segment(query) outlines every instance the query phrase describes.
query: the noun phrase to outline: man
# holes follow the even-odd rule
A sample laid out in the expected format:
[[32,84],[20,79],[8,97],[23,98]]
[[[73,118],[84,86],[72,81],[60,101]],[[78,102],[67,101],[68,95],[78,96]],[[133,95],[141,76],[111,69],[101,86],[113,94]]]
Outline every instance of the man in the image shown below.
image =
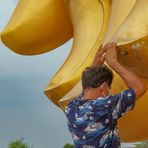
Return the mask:
[[[82,74],[82,79],[83,93],[79,97],[72,100],[67,106],[65,110],[66,115],[68,120],[68,126],[73,138],[75,148],[120,148],[120,141],[118,129],[117,124],[117,120],[124,115],[128,111],[133,109],[135,105],[135,101],[143,95],[146,90],[144,86],[140,80],[136,75],[129,71],[125,68],[118,62],[117,58],[116,43],[109,43],[99,50],[96,56],[92,66],[85,69]],[[105,59],[108,65],[119,74],[126,84],[128,88],[122,92],[118,94],[114,95],[110,95],[109,90],[111,89],[111,85],[113,77],[113,73],[106,65],[102,65]]]

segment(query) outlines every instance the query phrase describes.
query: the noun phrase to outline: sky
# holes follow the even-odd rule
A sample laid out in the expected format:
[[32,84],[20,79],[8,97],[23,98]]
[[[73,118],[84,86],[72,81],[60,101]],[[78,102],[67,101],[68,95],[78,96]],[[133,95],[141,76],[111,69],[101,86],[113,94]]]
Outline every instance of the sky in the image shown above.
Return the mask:
[[[16,139],[21,139],[19,138],[24,137],[24,141],[35,148],[62,148],[65,143],[72,143],[71,135],[68,130],[67,125],[66,118],[63,112],[57,107],[44,95],[43,90],[47,87],[48,83],[65,60],[69,53],[72,45],[72,39],[69,42],[58,48],[53,51],[49,52],[45,54],[34,56],[25,56],[19,55],[15,53],[9,49],[0,42],[0,148],[8,148],[8,143]],[[16,6],[17,0],[0,0],[0,32],[1,32],[11,15]]]

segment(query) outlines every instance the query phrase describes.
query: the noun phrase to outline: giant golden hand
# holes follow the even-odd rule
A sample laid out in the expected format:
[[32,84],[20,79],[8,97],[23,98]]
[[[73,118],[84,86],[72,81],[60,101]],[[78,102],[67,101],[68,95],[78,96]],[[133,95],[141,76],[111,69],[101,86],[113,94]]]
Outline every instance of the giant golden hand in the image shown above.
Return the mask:
[[[84,68],[92,63],[94,56],[101,44],[104,44],[110,41],[117,42],[119,50],[120,51],[118,57],[120,62],[125,66],[138,75],[148,88],[148,67],[147,69],[148,58],[148,0],[69,0],[46,0],[42,1],[38,0],[21,0],[18,5],[8,24],[3,31],[1,37],[5,45],[15,52],[20,54],[31,55],[40,54],[51,50],[63,44],[73,36],[73,43],[71,51],[68,57],[62,66],[54,76],[45,90],[45,93],[54,103],[62,108],[74,97],[80,94],[81,90],[81,74]],[[120,132],[122,141],[128,142],[144,140],[148,139],[148,119],[146,114],[148,113],[148,91],[137,103],[136,107],[133,111],[129,113],[119,121]],[[112,92],[116,93],[126,88],[125,84],[119,76],[115,73],[115,77],[113,84]]]

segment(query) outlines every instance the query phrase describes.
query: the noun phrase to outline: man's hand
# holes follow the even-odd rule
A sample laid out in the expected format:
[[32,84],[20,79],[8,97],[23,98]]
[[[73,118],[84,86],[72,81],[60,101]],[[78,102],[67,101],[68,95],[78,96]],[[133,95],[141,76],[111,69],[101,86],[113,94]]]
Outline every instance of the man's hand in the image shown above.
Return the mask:
[[111,64],[118,61],[117,56],[117,52],[116,43],[108,43],[107,45],[106,43],[107,51],[106,49],[105,59],[108,65],[112,65]]
[[141,81],[135,74],[131,72],[120,64],[118,61],[117,56],[117,51],[116,44],[114,43],[109,43],[105,46],[107,46],[106,54],[105,55],[105,59],[108,65],[115,71],[120,75],[126,84],[128,88],[132,88],[135,92],[136,96],[136,99],[140,98],[146,91],[146,89],[144,85]]
[[104,63],[105,59],[105,53],[107,49],[107,45],[106,44],[103,48],[102,46],[101,44],[101,46],[97,52],[95,56],[94,60],[92,64],[92,66],[96,66],[101,65]]

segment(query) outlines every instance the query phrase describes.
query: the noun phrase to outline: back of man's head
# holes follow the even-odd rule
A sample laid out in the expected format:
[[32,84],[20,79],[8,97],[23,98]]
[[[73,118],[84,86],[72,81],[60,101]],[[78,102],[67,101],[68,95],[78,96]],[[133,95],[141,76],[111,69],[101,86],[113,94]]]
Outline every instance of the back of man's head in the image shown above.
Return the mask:
[[112,70],[105,65],[103,63],[103,65],[95,67],[86,67],[82,74],[82,85],[83,89],[90,88],[90,87],[92,88],[96,88],[105,82],[106,82],[108,86],[111,86],[113,78],[113,74]]

